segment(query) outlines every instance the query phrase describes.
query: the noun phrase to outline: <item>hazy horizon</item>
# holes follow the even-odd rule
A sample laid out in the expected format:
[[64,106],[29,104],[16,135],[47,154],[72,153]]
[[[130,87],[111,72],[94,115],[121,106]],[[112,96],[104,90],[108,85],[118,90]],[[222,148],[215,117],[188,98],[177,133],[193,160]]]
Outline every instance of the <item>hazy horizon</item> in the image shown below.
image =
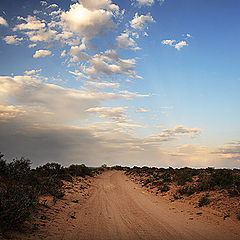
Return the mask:
[[0,47],[0,150],[7,159],[25,157],[31,159],[34,168],[47,162],[57,162],[66,166],[74,163],[95,166],[107,165],[173,167],[198,167],[235,168],[240,166],[240,110],[239,106],[240,100],[239,88],[240,84],[239,59],[240,45],[239,16],[240,2],[233,0],[194,1],[186,0],[71,0],[67,1],[3,0],[0,3],[0,30],[1,34]]

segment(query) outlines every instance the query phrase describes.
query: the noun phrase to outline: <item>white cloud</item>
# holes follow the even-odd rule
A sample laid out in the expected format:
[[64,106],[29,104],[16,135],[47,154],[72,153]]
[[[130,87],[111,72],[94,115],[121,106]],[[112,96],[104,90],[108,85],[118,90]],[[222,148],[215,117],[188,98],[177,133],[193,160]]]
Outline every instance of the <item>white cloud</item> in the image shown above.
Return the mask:
[[0,123],[5,122],[9,120],[17,117],[17,116],[22,114],[25,113],[24,108],[18,106],[10,105],[6,106],[4,105],[0,105]]
[[28,48],[33,48],[37,46],[37,44],[33,43],[35,44],[30,44],[29,43]]
[[153,5],[154,1],[155,0],[136,0],[137,4],[140,6],[149,6]]
[[47,4],[47,2],[45,1],[40,1],[40,2],[42,6],[46,6]]
[[79,0],[80,3],[86,8],[90,10],[103,9],[105,9],[113,11],[119,11],[119,7],[117,5],[113,4],[112,4],[111,0]]
[[116,42],[118,47],[126,48],[130,48],[134,50],[138,50],[141,48],[137,47],[135,40],[130,37],[128,32],[124,32],[126,33],[121,33],[118,37],[117,35]]
[[119,83],[107,82],[98,82],[88,81],[84,83],[84,84],[97,88],[101,89],[108,88],[119,88],[120,86],[120,84]]
[[116,50],[108,50],[103,53],[97,54],[92,57],[89,59],[90,67],[86,67],[84,70],[85,73],[88,74],[93,77],[106,76],[111,76],[115,74],[121,75],[128,75],[134,78],[142,78],[138,76],[137,76],[135,70],[134,72],[136,62],[135,59],[120,59]]
[[101,34],[114,27],[114,23],[111,19],[112,16],[111,11],[109,11],[102,9],[90,9],[86,8],[81,4],[76,3],[76,4],[71,5],[70,10],[66,12],[63,12],[61,16],[62,22],[63,27],[72,31],[76,33],[80,34],[80,36],[90,39],[100,34]]
[[100,117],[103,118],[105,118],[113,121],[120,122],[126,122],[126,113],[127,107],[96,107],[94,108],[89,108],[87,111],[87,112],[100,113]]
[[52,4],[47,7],[48,8],[58,8],[58,5],[56,4]]
[[64,50],[62,51],[60,56],[63,57],[67,56],[66,55],[66,50]]
[[138,113],[142,113],[147,112],[149,111],[143,108],[139,108],[135,111]]
[[182,136],[187,136],[191,138],[194,138],[200,135],[201,135],[202,130],[198,128],[189,128],[185,127],[182,125],[178,125],[173,128],[169,128],[163,129],[162,128],[161,133],[157,134],[153,134],[146,138],[148,142],[156,142],[154,143],[165,141],[169,141],[177,139],[177,137]]
[[83,73],[76,70],[73,72],[74,71],[70,71],[68,72],[72,74],[78,78],[82,78],[86,77]]
[[131,27],[137,30],[141,30],[141,31],[145,29],[147,27],[147,23],[155,22],[155,21],[149,12],[147,15],[140,15],[139,17],[138,13],[136,13],[133,19],[130,23]]
[[40,70],[27,70],[23,73],[26,75],[33,75],[41,73],[42,69],[38,69]]
[[135,94],[128,92],[127,93],[103,92],[96,89],[93,90],[89,89],[78,90],[74,89],[61,87],[54,84],[48,84],[41,81],[41,77],[28,75],[26,76],[5,77],[5,76],[0,77],[0,97],[1,103],[9,103],[13,98],[17,105],[26,108],[27,113],[31,114],[31,119],[41,119],[45,122],[49,123],[56,122],[78,120],[85,118],[89,112],[86,112],[87,109],[96,107],[103,101],[107,100],[130,99],[137,97],[142,97],[142,95]]
[[240,140],[236,141],[233,141],[220,147],[219,147],[213,152],[211,153],[218,155],[223,159],[233,160],[234,161],[239,165],[240,161]]
[[33,42],[38,42],[39,40],[39,42],[43,41],[48,42],[54,40],[56,36],[57,32],[57,31],[49,29],[41,29],[43,30],[35,31],[26,32],[26,34],[29,38],[29,40]]
[[182,41],[176,42],[176,40],[171,40],[167,39],[169,40],[164,40],[161,42],[163,45],[167,45],[171,46],[175,48],[179,51],[185,46],[189,46],[188,45],[186,41]]
[[164,40],[163,39],[162,44],[167,45],[173,46],[173,44],[177,41],[175,40],[171,40],[167,39],[169,40]]
[[46,25],[44,21],[41,21],[36,18],[36,16],[28,16],[27,18],[19,17],[17,18],[20,20],[22,20],[26,23],[22,23],[15,26],[13,30],[15,31],[20,30],[32,31],[33,30],[40,30],[44,28],[45,28]]
[[18,38],[17,35],[10,35],[12,36],[7,36],[2,39],[8,44],[12,44],[17,45],[24,39],[22,38]]
[[38,58],[42,57],[43,58],[49,55],[51,55],[51,51],[49,50],[37,50],[33,56],[34,58]]
[[185,41],[182,41],[178,42],[175,46],[175,48],[179,51],[181,51],[179,50],[185,46],[188,46],[187,42]]
[[7,21],[2,17],[0,15],[0,25],[3,25],[7,27],[8,25]]

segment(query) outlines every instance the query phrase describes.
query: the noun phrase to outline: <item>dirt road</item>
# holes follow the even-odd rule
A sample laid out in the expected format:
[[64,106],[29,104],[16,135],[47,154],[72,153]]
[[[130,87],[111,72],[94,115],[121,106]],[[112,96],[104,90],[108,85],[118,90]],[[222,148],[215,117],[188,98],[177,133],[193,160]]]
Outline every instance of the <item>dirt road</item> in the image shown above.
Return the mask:
[[187,239],[196,240],[201,239],[220,240],[224,239],[228,240],[235,239],[240,239],[240,234],[239,225],[228,221],[219,221],[219,217],[213,216],[200,216],[196,215],[188,209],[177,209],[170,203],[143,190],[129,179],[122,172],[110,171],[99,176],[93,184],[89,199],[82,205],[79,213],[77,213],[74,225],[76,226],[72,232],[67,231],[63,232],[64,226],[57,234],[59,239],[68,239],[105,240],[109,239],[113,240],[124,239],[132,240],[147,239],[152,240],[156,239],[173,240]]

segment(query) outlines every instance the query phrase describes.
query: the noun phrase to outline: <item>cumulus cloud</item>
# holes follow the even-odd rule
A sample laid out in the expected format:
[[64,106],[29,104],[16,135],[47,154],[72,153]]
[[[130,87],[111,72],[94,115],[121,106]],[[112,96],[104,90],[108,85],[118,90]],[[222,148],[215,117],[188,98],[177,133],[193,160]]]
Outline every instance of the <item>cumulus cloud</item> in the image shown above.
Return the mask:
[[63,27],[72,31],[79,34],[81,36],[90,39],[96,36],[105,32],[110,29],[112,29],[115,25],[111,19],[112,15],[110,11],[105,10],[101,8],[101,9],[94,8],[94,9],[85,8],[82,4],[77,3],[72,5],[71,4],[70,10],[66,12],[63,12],[61,16]]
[[118,47],[126,48],[130,48],[134,50],[137,50],[141,48],[137,47],[136,43],[134,39],[130,37],[128,32],[124,32],[126,33],[121,33],[118,37],[117,35],[116,42]]
[[33,56],[35,58],[43,58],[49,55],[51,55],[51,51],[49,50],[37,50]]
[[23,39],[24,38],[20,38],[16,36],[18,35],[9,35],[11,36],[7,36],[2,39],[8,44],[18,45]]
[[115,74],[120,75],[120,74],[125,75],[127,75],[134,78],[141,78],[140,76],[136,75],[135,69],[135,65],[136,63],[135,59],[123,59],[119,58],[117,51],[112,49],[113,50],[108,50],[103,53],[97,54],[92,57],[88,60],[90,64],[90,66],[85,68],[84,72],[89,75],[96,78],[98,76],[111,76]]
[[138,13],[136,13],[134,17],[130,22],[131,27],[137,30],[141,30],[141,31],[145,29],[146,28],[148,23],[152,23],[155,22],[155,21],[149,12],[147,15],[138,15]]
[[116,5],[114,3],[113,5],[111,0],[79,0],[80,3],[86,8],[91,10],[100,9],[105,9],[117,11],[119,10],[119,7]]
[[0,25],[2,25],[7,27],[8,25],[7,21],[2,17],[0,15]]
[[185,46],[189,46],[188,45],[186,41],[181,41],[177,42],[176,40],[171,40],[167,39],[169,40],[164,40],[161,42],[163,45],[167,45],[171,46],[175,48],[179,51]]
[[24,21],[24,23],[18,24],[15,26],[13,30],[15,31],[20,30],[32,31],[33,30],[40,30],[44,28],[45,28],[46,25],[45,22],[40,20],[35,17],[37,16],[28,16],[27,18],[19,17],[17,18],[20,20]]
[[42,41],[46,42],[54,40],[57,34],[57,31],[49,29],[45,29],[47,28],[37,31],[34,31],[26,32],[26,34],[29,38],[30,41],[35,42],[42,42]]

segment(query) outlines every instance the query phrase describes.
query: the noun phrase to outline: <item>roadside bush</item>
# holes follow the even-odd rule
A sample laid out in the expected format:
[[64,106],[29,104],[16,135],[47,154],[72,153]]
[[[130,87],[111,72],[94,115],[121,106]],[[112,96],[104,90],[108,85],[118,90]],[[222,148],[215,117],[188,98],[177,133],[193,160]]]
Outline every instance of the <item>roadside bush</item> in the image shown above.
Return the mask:
[[164,184],[161,188],[161,192],[167,192],[171,189],[170,188],[168,185]]
[[178,188],[178,193],[182,195],[186,195],[189,196],[195,193],[196,192],[198,192],[198,190],[196,186],[194,185],[192,186],[186,186],[179,189]]
[[170,173],[169,172],[165,172],[161,177],[162,178],[164,182],[172,182],[172,178]]
[[176,171],[175,172],[176,176],[175,174],[175,179],[177,182],[177,184],[182,186],[186,184],[186,182],[192,182],[193,172],[191,169],[187,168],[182,168],[184,169],[180,169]]
[[211,186],[211,187],[218,186],[225,188],[233,184],[234,182],[234,178],[232,170],[228,169],[216,169],[210,176],[209,182]]
[[199,207],[201,207],[205,205],[208,205],[210,202],[209,198],[209,194],[204,195],[202,198],[201,197],[198,203]]
[[3,158],[4,155],[0,153],[0,231],[4,232],[13,229],[20,229],[24,222],[30,217],[32,212],[35,211],[38,204],[38,197],[41,195],[52,195],[55,202],[64,196],[63,185],[62,180],[71,181],[73,176],[79,176],[83,177],[88,176],[92,176],[96,172],[101,173],[105,169],[98,168],[94,169],[86,167],[84,164],[80,165],[72,165],[68,168],[66,168],[57,163],[48,163],[35,169],[31,169],[31,164],[30,160],[24,158],[16,159],[9,163],[6,162]]
[[17,228],[19,229],[25,221],[29,218],[35,207],[37,203],[37,195],[35,190],[31,186],[27,187],[23,185],[19,184],[15,184],[8,186],[1,184],[0,189],[0,227],[3,232],[12,229]]

